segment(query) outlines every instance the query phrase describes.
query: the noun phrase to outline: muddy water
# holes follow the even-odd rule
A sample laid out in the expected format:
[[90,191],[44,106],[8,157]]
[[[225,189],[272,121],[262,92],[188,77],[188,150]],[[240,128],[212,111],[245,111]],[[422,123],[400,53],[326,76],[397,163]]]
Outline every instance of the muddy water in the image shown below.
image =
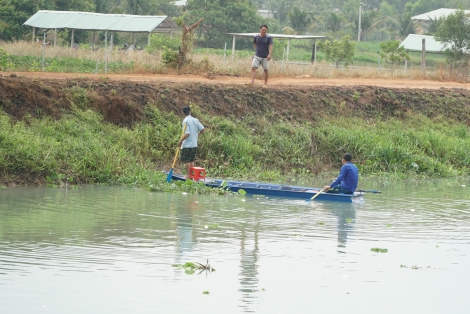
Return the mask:
[[[256,197],[197,196],[193,195],[152,193],[128,188],[89,186],[75,189],[29,188],[0,189],[0,313],[222,313],[470,313],[470,182],[461,179],[435,182],[381,184],[382,194],[368,194],[363,201],[352,204]],[[208,262],[216,271],[190,274],[172,265],[188,262]]]

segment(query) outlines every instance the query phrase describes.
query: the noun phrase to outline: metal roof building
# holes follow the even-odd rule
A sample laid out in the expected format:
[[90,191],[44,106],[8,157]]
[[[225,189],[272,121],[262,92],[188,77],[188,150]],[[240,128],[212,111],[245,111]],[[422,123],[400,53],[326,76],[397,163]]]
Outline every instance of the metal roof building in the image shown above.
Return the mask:
[[173,4],[177,6],[183,6],[187,5],[187,0],[180,0],[178,1],[174,1]]
[[148,16],[117,14],[105,14],[88,12],[58,11],[40,10],[27,20],[23,25],[25,25],[33,27],[33,41],[35,37],[36,28],[51,29],[72,29],[72,40],[71,45],[73,45],[73,34],[75,29],[87,30],[95,32],[100,31],[128,32],[133,33],[147,33],[149,34],[159,32],[171,32],[179,27],[172,19],[166,16]]
[[[442,17],[446,17],[451,14],[456,13],[454,12],[458,10],[456,9],[451,9],[442,8],[435,10],[425,13],[411,17],[412,20],[420,20],[427,21],[441,18]],[[470,10],[463,10],[466,15],[470,14]]]
[[425,48],[426,52],[430,52],[441,53],[445,50],[444,45],[440,42],[436,41],[434,37],[432,36],[413,34],[409,34],[402,42],[399,46],[403,46],[406,50],[415,51],[422,51],[423,38],[425,41]]

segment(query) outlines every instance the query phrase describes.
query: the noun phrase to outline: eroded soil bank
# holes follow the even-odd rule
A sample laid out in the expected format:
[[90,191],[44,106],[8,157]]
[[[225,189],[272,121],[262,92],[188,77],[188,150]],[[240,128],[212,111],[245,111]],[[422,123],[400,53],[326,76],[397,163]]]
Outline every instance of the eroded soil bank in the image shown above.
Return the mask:
[[217,80],[201,83],[193,81],[178,82],[113,80],[105,77],[59,78],[55,79],[18,76],[14,75],[0,77],[0,106],[4,112],[18,120],[23,120],[26,116],[59,118],[77,101],[101,113],[106,121],[125,127],[129,127],[145,118],[144,109],[146,105],[151,104],[164,111],[171,111],[179,115],[182,106],[189,104],[197,105],[202,112],[211,115],[230,116],[261,115],[272,112],[281,119],[296,121],[314,120],[327,115],[343,115],[361,117],[365,119],[397,117],[403,117],[408,113],[420,113],[432,118],[442,116],[466,123],[470,122],[470,90],[462,88],[418,89],[359,85],[347,86],[311,86],[305,85],[297,86],[273,85],[266,88],[248,86],[240,84],[218,84]]

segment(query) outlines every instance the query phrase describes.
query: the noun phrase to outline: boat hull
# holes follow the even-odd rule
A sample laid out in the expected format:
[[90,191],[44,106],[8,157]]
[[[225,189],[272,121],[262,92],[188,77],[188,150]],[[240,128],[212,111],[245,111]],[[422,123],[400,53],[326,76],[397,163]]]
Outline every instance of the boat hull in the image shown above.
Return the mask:
[[[207,178],[204,180],[197,181],[203,183],[207,186],[215,188],[226,188],[233,192],[237,192],[242,189],[249,195],[259,195],[275,197],[300,199],[309,200],[319,192],[320,188],[315,188],[296,186],[291,186],[265,183],[236,181]],[[322,192],[314,199],[317,200],[332,201],[351,202],[361,200],[363,199],[363,193],[357,192],[352,194],[334,193],[328,193]],[[172,175],[173,180],[183,181],[187,180],[181,175]]]

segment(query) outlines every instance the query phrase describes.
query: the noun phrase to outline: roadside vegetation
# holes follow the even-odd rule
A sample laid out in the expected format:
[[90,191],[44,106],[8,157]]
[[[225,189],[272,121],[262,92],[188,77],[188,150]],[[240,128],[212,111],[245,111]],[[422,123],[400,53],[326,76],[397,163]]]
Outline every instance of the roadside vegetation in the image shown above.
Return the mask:
[[[226,75],[243,76],[249,77],[251,70],[250,66],[253,53],[251,50],[236,50],[232,59],[231,51],[220,49],[199,48],[193,51],[190,62],[180,67],[167,66],[165,62],[169,60],[167,51],[155,50],[151,45],[148,50],[142,51],[123,52],[116,48],[106,54],[104,50],[92,51],[86,47],[75,50],[68,47],[46,47],[43,59],[42,52],[42,47],[28,42],[1,43],[0,50],[0,69],[6,72],[31,72],[98,73],[102,74],[107,73],[166,74]],[[314,65],[310,61],[312,48],[298,40],[292,40],[288,61],[285,55],[275,56],[270,65],[270,77],[287,77],[306,76],[330,78],[335,77],[378,78],[402,78],[444,80],[455,80],[445,70],[445,57],[441,55],[427,55],[427,73],[423,73],[420,68],[421,53],[410,53],[406,72],[404,68],[404,62],[392,72],[391,67],[377,52],[381,50],[379,43],[357,43],[352,63],[347,67],[342,66],[339,68],[327,61],[325,54],[320,51],[317,55],[317,61]]]

